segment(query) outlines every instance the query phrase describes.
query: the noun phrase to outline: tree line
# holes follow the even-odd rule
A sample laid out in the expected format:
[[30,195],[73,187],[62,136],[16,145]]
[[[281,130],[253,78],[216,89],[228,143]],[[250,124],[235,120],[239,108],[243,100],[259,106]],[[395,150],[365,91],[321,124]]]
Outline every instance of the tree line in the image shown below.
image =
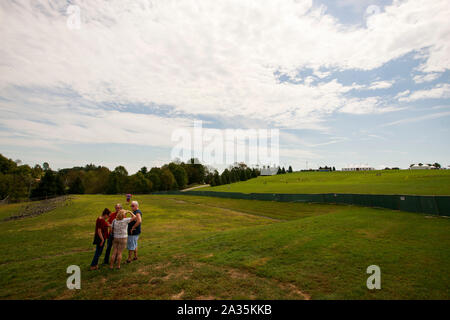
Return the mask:
[[215,169],[205,166],[195,159],[190,159],[187,163],[175,161],[160,167],[154,167],[150,169],[143,167],[137,173],[130,175],[124,166],[118,166],[112,171],[106,167],[90,164],[83,167],[76,167],[55,171],[51,169],[48,163],[31,167],[27,165],[22,165],[20,160],[13,161],[0,154],[0,200],[6,200],[15,201],[25,199],[38,199],[67,194],[121,194],[125,193],[140,194],[147,194],[152,192],[184,189],[186,186],[206,183],[215,186],[243,181],[260,176],[259,169],[250,168],[243,163],[233,165],[226,169],[221,174]]
[[233,183],[241,181],[246,181],[250,179],[258,177],[260,174],[260,170],[256,168],[252,168],[248,167],[245,163],[237,163],[225,169],[221,174],[216,170],[210,171],[206,174],[205,181],[208,184],[212,186],[216,186]]
[[293,173],[292,165],[291,167],[290,165],[287,171],[285,168],[286,167],[278,167],[277,174],[278,175],[280,174]]

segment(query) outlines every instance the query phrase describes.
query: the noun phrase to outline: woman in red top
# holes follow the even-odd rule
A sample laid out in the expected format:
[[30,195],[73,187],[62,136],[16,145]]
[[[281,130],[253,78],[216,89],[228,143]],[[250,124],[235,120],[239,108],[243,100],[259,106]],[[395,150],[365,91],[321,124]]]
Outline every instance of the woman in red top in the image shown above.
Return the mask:
[[96,245],[96,250],[91,265],[91,270],[98,270],[98,260],[101,255],[106,241],[109,235],[109,229],[110,225],[107,221],[111,212],[109,209],[105,208],[101,216],[97,218],[95,230],[94,242],[92,243]]

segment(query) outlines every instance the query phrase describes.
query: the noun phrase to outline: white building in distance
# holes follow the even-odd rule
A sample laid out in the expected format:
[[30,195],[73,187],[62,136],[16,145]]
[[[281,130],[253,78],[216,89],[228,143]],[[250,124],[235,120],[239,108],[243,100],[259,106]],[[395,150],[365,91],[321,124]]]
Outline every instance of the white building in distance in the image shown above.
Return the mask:
[[409,168],[411,170],[423,170],[438,169],[438,168],[434,167],[436,166],[430,165],[432,166],[428,165],[414,165]]
[[342,168],[342,171],[371,171],[375,170],[375,168],[367,166],[360,166],[356,167],[352,167]]
[[277,174],[278,170],[278,168],[276,167],[268,167],[266,168],[262,168],[261,170],[261,174],[259,175],[264,176],[272,176]]

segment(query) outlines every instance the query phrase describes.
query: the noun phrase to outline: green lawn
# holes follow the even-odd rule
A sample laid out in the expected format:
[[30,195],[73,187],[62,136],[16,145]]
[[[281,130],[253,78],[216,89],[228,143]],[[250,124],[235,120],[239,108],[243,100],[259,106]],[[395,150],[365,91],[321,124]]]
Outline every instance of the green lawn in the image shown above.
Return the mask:
[[[104,207],[111,207],[124,199],[118,196],[79,196],[69,205],[36,217],[0,223],[0,299],[306,299],[450,299],[450,281],[448,275],[450,264],[450,219],[389,210],[347,206],[223,199],[209,197],[149,195],[137,197],[143,212],[143,233],[140,240],[140,260],[113,271],[104,266],[99,271],[88,271],[94,248],[92,244],[95,220]],[[74,264],[82,267],[82,289],[76,292],[66,289],[66,267]],[[373,264],[381,267],[382,290],[370,291],[366,288],[366,268]],[[0,206],[0,217],[5,217],[18,210],[18,205]]]
[[368,194],[394,194],[417,195],[450,195],[450,170],[388,170],[384,171],[356,172],[299,172],[288,174],[265,177],[260,177],[246,181],[215,187],[202,188],[201,191],[217,191],[251,193],[341,193]]

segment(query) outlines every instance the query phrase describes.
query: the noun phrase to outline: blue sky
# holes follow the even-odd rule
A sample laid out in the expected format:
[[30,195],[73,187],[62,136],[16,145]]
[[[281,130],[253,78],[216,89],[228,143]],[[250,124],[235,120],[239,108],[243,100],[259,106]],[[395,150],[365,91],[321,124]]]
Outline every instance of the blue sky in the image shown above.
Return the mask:
[[[415,0],[393,1],[362,0],[222,1],[157,1],[140,0],[127,5],[120,1],[75,1],[2,1],[0,5],[0,154],[31,164],[49,162],[54,169],[95,163],[111,167],[124,164],[131,173],[143,166],[152,167],[168,162],[175,143],[171,138],[173,132],[181,128],[191,129],[195,120],[202,120],[205,128],[222,129],[265,129],[276,128],[280,130],[280,164],[299,169],[329,165],[339,168],[355,165],[368,165],[378,168],[397,166],[405,168],[413,162],[450,164],[449,138],[450,102],[450,6],[446,0],[429,2]],[[221,170],[228,164],[214,165]]]

